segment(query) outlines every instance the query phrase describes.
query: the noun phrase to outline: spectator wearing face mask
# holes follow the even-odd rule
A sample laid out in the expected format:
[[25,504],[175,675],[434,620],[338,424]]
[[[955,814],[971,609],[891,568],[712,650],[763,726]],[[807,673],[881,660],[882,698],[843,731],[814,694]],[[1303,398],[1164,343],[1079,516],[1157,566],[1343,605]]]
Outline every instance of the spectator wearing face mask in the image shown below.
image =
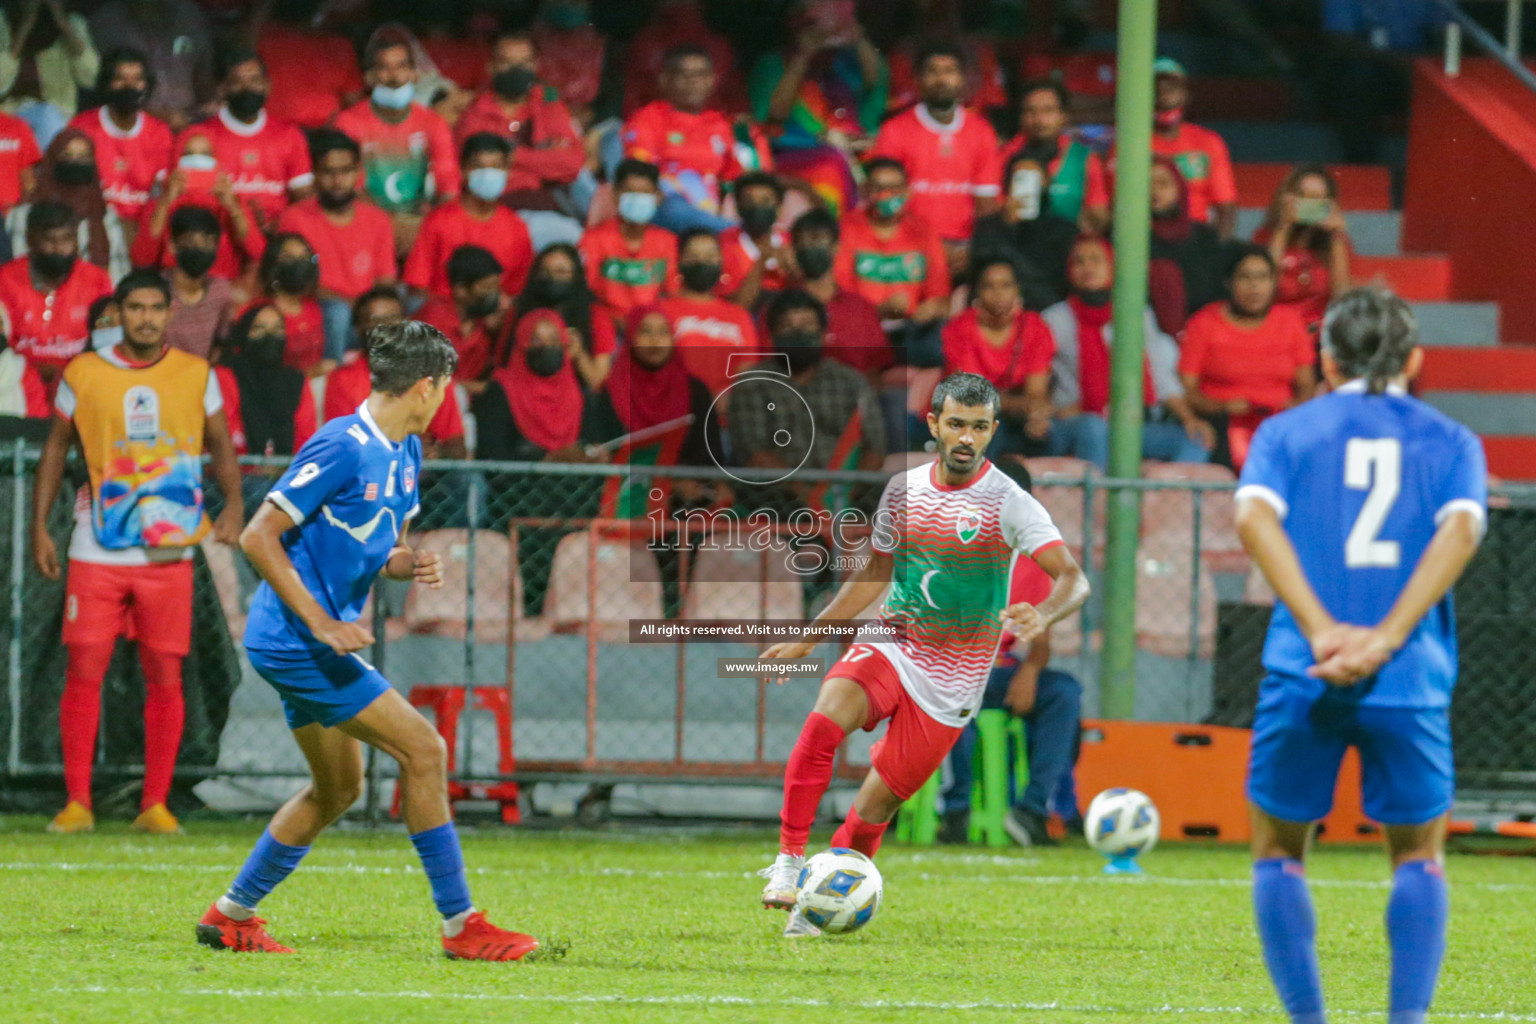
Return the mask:
[[122,225],[116,213],[104,198],[90,138],[78,129],[66,128],[54,138],[43,158],[33,203],[17,205],[7,217],[12,252],[19,257],[29,252],[29,233],[27,227],[29,212],[36,203],[50,201],[64,204],[74,213],[78,230],[79,249],[90,263],[105,270],[114,281],[129,271],[130,265],[128,249]]
[[1211,225],[1194,221],[1188,215],[1187,186],[1176,164],[1170,158],[1158,156],[1153,159],[1150,179],[1151,201],[1151,231],[1150,254],[1153,265],[1169,260],[1178,267],[1185,295],[1184,314],[1190,314],[1221,298],[1225,292],[1223,275],[1230,258],[1230,243],[1223,243]]
[[280,233],[270,239],[259,267],[259,276],[264,298],[269,299],[285,317],[285,364],[311,377],[323,375],[334,369],[336,362],[326,357],[326,338],[323,313],[314,296],[320,280],[319,259],[302,234]]
[[293,455],[318,428],[314,398],[304,375],[283,362],[287,342],[283,315],[270,302],[257,302],[244,311],[231,328],[221,348],[219,363],[214,368],[236,453],[274,456]]
[[542,309],[523,318],[516,325],[507,361],[493,373],[487,386],[470,405],[477,424],[476,458],[500,461],[586,461],[578,444],[584,405],[581,385],[566,352],[566,324],[556,312]]
[[103,192],[121,219],[135,222],[150,203],[154,188],[173,161],[173,135],[168,125],[143,110],[156,85],[145,55],[135,50],[120,48],[108,51],[102,59],[95,91],[103,98],[103,106],[81,112],[69,124],[83,132],[92,140]]
[[87,311],[97,299],[112,292],[112,284],[107,272],[94,264],[80,259],[79,218],[69,206],[53,200],[42,200],[29,207],[25,225],[26,254],[0,267],[0,301],[11,315],[10,349],[27,358],[51,389],[67,361],[84,350],[91,332]]
[[764,293],[780,292],[789,286],[792,264],[787,235],[776,227],[785,192],[781,181],[772,173],[757,171],[741,175],[736,181],[734,191],[740,225],[728,228],[720,234],[723,263],[722,279],[718,288],[720,294],[747,309],[755,309]]
[[453,343],[459,354],[454,379],[474,392],[490,374],[495,339],[511,304],[501,291],[503,268],[489,252],[480,247],[465,245],[455,250],[448,260],[447,271],[451,292],[451,299],[433,298],[418,310],[414,318],[437,328]]
[[142,213],[129,255],[135,268],[172,267],[177,257],[170,244],[175,215],[184,209],[203,210],[214,217],[219,227],[215,259],[210,274],[227,281],[235,281],[260,260],[266,248],[266,236],[259,230],[253,209],[235,194],[232,181],[212,157],[212,146],[207,136],[194,131],[186,133],[179,142],[184,151],[164,182],[162,194]]
[[45,387],[35,368],[11,347],[13,329],[9,309],[0,301],[0,417],[18,417],[46,419],[49,413]]
[[427,214],[405,264],[403,280],[414,295],[448,298],[451,292],[446,270],[448,257],[462,245],[475,245],[491,253],[504,268],[503,291],[515,295],[522,291],[535,253],[525,222],[499,200],[506,187],[511,144],[501,135],[481,131],[464,139],[459,163],[464,187],[458,198],[444,203]]
[[146,55],[158,83],[150,110],[178,132],[196,118],[213,93],[213,42],[205,16],[191,0],[110,0],[95,11],[90,20],[92,38],[135,49]]
[[30,127],[38,147],[45,148],[76,112],[78,92],[94,87],[100,62],[87,21],[82,15],[68,13],[64,0],[19,0],[0,12],[0,110],[19,117]]
[[615,171],[618,216],[587,231],[579,245],[590,290],[619,326],[636,306],[653,304],[671,285],[677,270],[677,236],[651,224],[660,202],[659,173],[655,165],[633,160],[624,160]]
[[252,50],[236,50],[224,55],[219,91],[222,102],[214,117],[188,131],[206,134],[211,143],[216,164],[231,176],[235,194],[252,205],[264,229],[273,226],[291,201],[308,197],[314,190],[314,176],[307,142],[298,128],[269,114],[265,109],[270,83],[265,61]]
[[[361,344],[357,358],[338,367],[327,378],[324,392],[323,415],[325,420],[353,414],[372,392],[370,365],[367,348],[369,332],[382,324],[403,322],[406,318],[403,302],[395,291],[384,288],[370,290],[358,299],[353,312],[354,327]],[[462,410],[456,395],[450,395],[439,407],[423,436],[426,457],[446,459],[467,458]]]
[[1231,238],[1236,222],[1236,187],[1227,145],[1216,132],[1185,122],[1183,114],[1190,94],[1185,69],[1176,61],[1162,57],[1154,65],[1156,88],[1152,153],[1172,158],[1188,185],[1188,215],[1198,223],[1212,222],[1222,240]]
[[[839,230],[837,220],[824,210],[810,210],[796,219],[790,234],[797,274],[793,285],[822,303],[828,314],[828,328],[823,347],[824,354],[867,375],[873,387],[878,384],[878,375],[893,365],[895,354],[881,325],[878,312],[869,301],[839,285],[834,269],[839,245]],[[904,397],[899,416],[887,417],[888,437],[898,437],[902,431],[890,429],[904,421]]]
[[186,206],[172,215],[170,228],[172,263],[169,275],[172,297],[166,339],[168,345],[207,359],[216,340],[227,333],[236,305],[231,282],[211,274],[217,258],[222,231],[217,217],[199,206]]
[[362,154],[356,141],[335,130],[321,130],[312,137],[311,152],[316,172],[316,194],[289,207],[279,220],[279,230],[301,234],[319,257],[320,271],[318,298],[325,317],[326,359],[339,362],[351,338],[351,307],[359,296],[375,286],[396,283],[396,264],[393,227],[388,215],[356,194]]
[[657,307],[668,319],[669,334],[677,350],[676,357],[686,371],[716,394],[726,391],[731,370],[738,372],[755,363],[760,350],[756,328],[748,312],[740,306],[719,297],[716,291],[722,272],[721,243],[707,230],[697,229],[680,236],[678,262],[679,286],[675,295],[661,301]]
[[335,119],[335,127],[359,142],[362,154],[364,189],[370,200],[393,217],[397,253],[410,253],[430,197],[443,201],[456,196],[460,188],[460,170],[451,130],[441,116],[417,100],[417,71],[411,47],[402,38],[385,35],[371,40],[365,56],[370,97],[341,112]]
[[536,259],[525,289],[517,296],[509,322],[504,324],[494,361],[498,369],[509,360],[517,328],[525,318],[540,311],[556,312],[563,322],[567,348],[571,351],[573,338],[579,340],[581,352],[572,358],[586,379],[603,380],[617,346],[617,331],[611,318],[592,293],[582,267],[582,257],[574,246],[558,243],[543,250]]
[[455,137],[461,146],[475,133],[488,132],[505,138],[512,147],[503,199],[522,213],[539,250],[554,241],[578,241],[582,226],[559,213],[558,192],[568,188],[582,170],[586,153],[575,122],[555,88],[539,81],[539,56],[531,39],[523,33],[503,33],[494,40],[490,65],[490,88],[479,93],[455,125]]
[[1052,215],[1069,221],[1088,233],[1103,233],[1110,224],[1110,200],[1106,173],[1102,159],[1069,130],[1071,95],[1059,82],[1043,79],[1026,83],[1021,90],[1020,133],[1003,146],[1003,159],[1009,162],[1020,156],[1031,160],[1044,169],[1049,182],[1045,206]]
[[990,257],[1006,257],[1013,263],[1025,308],[1039,311],[1065,298],[1067,291],[1066,269],[1068,254],[1078,235],[1075,222],[1054,213],[1049,204],[1051,182],[1040,162],[1021,151],[1009,158],[1001,176],[1006,201],[999,212],[977,219],[971,243],[971,262]]

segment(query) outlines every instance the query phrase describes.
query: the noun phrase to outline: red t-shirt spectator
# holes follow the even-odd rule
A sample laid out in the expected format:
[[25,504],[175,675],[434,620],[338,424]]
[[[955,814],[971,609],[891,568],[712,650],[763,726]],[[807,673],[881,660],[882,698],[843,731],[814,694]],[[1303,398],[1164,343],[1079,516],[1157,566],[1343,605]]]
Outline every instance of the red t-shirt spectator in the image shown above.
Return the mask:
[[[1008,101],[1005,79],[994,46],[984,39],[968,36],[960,43],[967,57],[962,101],[968,106],[981,110],[1005,106]],[[918,41],[900,43],[888,55],[889,73],[888,108],[895,110],[917,105],[921,98],[914,62],[915,52],[922,46]]]
[[624,67],[624,112],[626,116],[653,101],[661,98],[659,80],[666,52],[676,46],[687,43],[702,46],[709,54],[717,81],[715,92],[708,100],[710,107],[734,114],[750,112],[744,84],[736,65],[734,52],[729,41],[708,27],[697,3],[658,7],[652,18],[631,41],[625,52]]
[[379,208],[361,199],[354,201],[350,222],[342,224],[332,220],[319,204],[318,198],[312,197],[289,207],[279,220],[279,231],[297,233],[304,237],[319,258],[320,286],[351,301],[381,282],[396,280],[396,261],[392,221]]
[[823,352],[826,356],[862,372],[869,373],[881,371],[895,364],[895,353],[881,324],[879,314],[873,305],[860,296],[839,287],[827,305],[828,328],[823,345]]
[[722,185],[743,173],[735,153],[732,123],[722,113],[707,109],[695,114],[683,111],[664,100],[658,100],[637,111],[624,126],[623,141],[626,155],[658,165],[664,183],[681,193],[694,206],[714,213],[719,209]]
[[[719,239],[722,255],[722,275],[715,292],[724,297],[736,292],[761,256],[761,249],[741,227],[732,227],[721,233]],[[781,266],[776,257],[770,257],[763,274],[762,287],[764,291],[781,291],[789,287],[789,278],[785,267]],[[776,228],[770,234],[772,245],[781,249],[788,247],[789,239],[786,233]]]
[[1295,310],[1275,305],[1259,326],[1250,330],[1239,326],[1228,317],[1225,303],[1217,301],[1191,316],[1181,340],[1178,373],[1196,376],[1201,393],[1217,401],[1246,400],[1258,411],[1276,412],[1287,407],[1293,399],[1292,383],[1297,369],[1314,365],[1315,343],[1302,318]]
[[174,135],[165,123],[146,113],[139,113],[133,128],[125,132],[113,124],[105,106],[80,112],[69,124],[83,132],[92,140],[104,195],[122,220],[136,219],[149,206],[154,185],[174,163]]
[[176,210],[189,205],[199,206],[208,210],[217,218],[222,229],[210,275],[232,281],[239,277],[246,267],[260,261],[266,246],[265,236],[255,226],[255,216],[248,203],[243,204],[253,228],[244,240],[237,239],[230,216],[208,192],[189,192],[174,202],[163,232],[157,235],[152,232],[155,204],[148,204],[141,215],[130,253],[130,260],[135,267],[168,268],[175,264],[175,256],[170,237],[170,224]]
[[441,35],[432,35],[421,39],[423,47],[439,72],[463,90],[476,91],[489,83],[488,65],[493,52],[488,39]]
[[415,244],[406,260],[403,279],[408,286],[445,299],[451,295],[447,274],[447,262],[456,248],[465,245],[474,245],[488,250],[503,267],[503,292],[515,295],[523,290],[535,256],[526,226],[518,215],[504,206],[496,206],[488,219],[480,220],[470,214],[460,202],[452,201],[435,208],[424,218]]
[[1023,388],[1030,377],[1049,373],[1055,352],[1055,342],[1050,330],[1036,313],[1025,311],[1016,316],[1010,337],[1003,346],[994,346],[981,331],[978,312],[972,307],[947,323],[942,333],[945,376],[959,372],[975,373],[985,378],[1001,391]]
[[[1287,248],[1279,264],[1275,304],[1292,308],[1300,314],[1310,329],[1316,329],[1323,319],[1332,294],[1333,287],[1328,254],[1307,247],[1294,245]],[[1261,226],[1253,235],[1253,243],[1268,248],[1273,238],[1273,230]]]
[[883,124],[869,157],[889,157],[901,162],[909,178],[909,211],[926,219],[945,241],[968,241],[974,219],[976,199],[992,199],[1001,195],[1001,169],[998,137],[988,123],[978,113],[959,106],[952,121],[945,126],[932,117],[925,105],[920,104]]
[[[326,379],[323,406],[324,420],[353,414],[369,396],[372,390],[369,364],[365,354],[352,361],[337,368]],[[427,427],[427,435],[439,444],[465,437],[461,411],[455,395],[449,394]]]
[[835,278],[839,286],[863,297],[878,308],[893,295],[906,295],[909,312],[928,300],[947,296],[951,288],[946,256],[940,237],[924,220],[910,213],[896,221],[894,234],[886,240],[878,237],[865,209],[857,208],[844,215],[841,224],[841,240],[834,263]]
[[[312,185],[314,179],[308,148],[303,134],[292,124],[276,119],[263,110],[252,125],[247,125],[233,118],[224,107],[215,117],[187,129],[182,138],[201,133],[210,140],[220,169],[229,175],[236,194],[251,204],[265,225],[273,225],[289,204],[289,191]],[[177,143],[176,151],[183,151],[183,144]]]
[[462,320],[458,308],[451,300],[435,297],[427,301],[414,315],[414,319],[437,328],[452,342],[459,355],[453,379],[461,381],[474,381],[484,379],[490,371],[495,340],[485,328],[483,321],[474,321],[470,333],[466,335],[461,329]]
[[538,22],[529,33],[539,57],[539,75],[557,90],[568,103],[580,106],[590,105],[596,98],[600,89],[605,56],[606,37],[592,26],[586,25],[574,30],[555,29]]
[[620,223],[616,218],[588,230],[579,245],[590,290],[616,320],[623,320],[634,307],[654,303],[670,286],[677,272],[677,243],[675,234],[653,226],[647,226],[639,247],[632,250],[620,231]]
[[[722,299],[704,301],[675,297],[661,301],[660,307],[672,322],[674,341],[688,373],[706,385],[711,392],[718,395],[728,384],[730,371],[739,372],[757,361],[755,357],[768,350],[759,344],[757,329],[746,310]],[[739,358],[729,365],[731,354],[746,355],[753,358]]]
[[0,111],[0,213],[7,211],[18,203],[21,197],[21,172],[36,165],[41,160],[41,154],[29,124],[20,118]]
[[[306,373],[324,358],[325,340],[322,309],[313,299],[305,299],[298,313],[291,315],[284,313],[285,334],[284,365]],[[257,297],[233,315],[232,320],[237,320],[246,313],[253,304],[271,302],[267,297]]]
[[454,125],[455,142],[460,146],[471,134],[490,131],[514,142],[507,187],[508,193],[542,190],[549,187],[568,185],[576,179],[585,162],[585,148],[575,121],[554,90],[546,86],[535,86],[529,93],[515,119],[510,121],[502,110],[494,93],[482,91]]
[[[1086,155],[1084,173],[1084,193],[1081,206],[1085,209],[1107,210],[1110,203],[1108,176],[1102,159],[1098,154],[1090,152]],[[1070,146],[1076,141],[1072,132],[1062,133],[1058,141],[1058,155],[1046,168],[1048,176],[1054,180],[1061,172]],[[1025,147],[1029,141],[1021,133],[1003,144],[999,167],[1006,167],[1013,156]]]
[[[243,419],[241,400],[238,383],[233,370],[226,366],[218,365],[213,368],[220,390],[231,438],[237,455],[250,455]],[[295,452],[317,431],[318,424],[313,394],[307,382],[302,388],[294,415],[293,447]]]
[[451,131],[445,120],[435,112],[417,103],[411,105],[404,120],[399,123],[388,122],[377,115],[370,101],[365,100],[341,112],[335,119],[335,127],[358,142],[362,152],[364,190],[375,203],[388,212],[413,211],[427,195],[426,180],[430,171],[436,196],[456,196],[460,187],[460,171]]
[[364,86],[353,44],[345,36],[309,32],[278,23],[269,23],[263,28],[256,49],[269,68],[270,89],[266,106],[273,116],[307,129],[317,128],[327,124],[349,99],[363,93]]
[[1199,224],[1209,222],[1212,207],[1237,202],[1237,191],[1228,149],[1223,139],[1215,131],[1184,122],[1175,137],[1168,138],[1155,131],[1152,136],[1152,153],[1172,158],[1188,185],[1188,216]]
[[67,362],[87,347],[90,333],[89,308],[99,298],[112,292],[112,282],[106,271],[83,259],[77,259],[71,272],[59,288],[51,292],[39,292],[33,285],[28,257],[20,257],[0,266],[0,302],[10,314],[11,330],[8,347],[36,366],[62,370]]

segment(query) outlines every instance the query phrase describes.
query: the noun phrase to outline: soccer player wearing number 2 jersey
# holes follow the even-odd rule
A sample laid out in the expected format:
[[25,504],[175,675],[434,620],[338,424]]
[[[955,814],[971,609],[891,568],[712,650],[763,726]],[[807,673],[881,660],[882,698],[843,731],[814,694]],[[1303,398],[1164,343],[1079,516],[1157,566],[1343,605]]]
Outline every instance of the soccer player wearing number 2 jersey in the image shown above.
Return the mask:
[[361,741],[388,753],[400,763],[404,818],[443,921],[442,944],[449,958],[507,961],[520,959],[540,946],[535,938],[492,926],[471,904],[463,858],[446,794],[446,748],[434,728],[360,655],[375,639],[358,619],[376,574],[440,589],[442,578],[438,556],[413,552],[406,542],[408,523],[419,511],[420,432],[425,430],[443,401],[457,363],[453,344],[434,327],[410,321],[376,326],[367,337],[372,393],[354,414],[330,420],[304,444],[242,535],[240,545],[263,579],[252,603],[244,640],[252,666],[279,692],[290,727],[310,766],[312,782],[278,811],[233,883],[196,925],[197,941],[220,950],[292,953],[268,934],[255,911],[259,901],[296,868],[318,835],[356,800],[362,787]]
[[[761,897],[766,908],[793,908],[809,832],[832,775],[836,752],[849,732],[890,720],[886,735],[873,747],[871,768],[832,844],[873,856],[896,809],[935,773],[979,707],[1003,629],[1028,642],[1083,605],[1089,585],[1043,506],[983,457],[996,429],[999,395],[984,377],[960,372],[941,381],[934,393],[927,425],[938,443],[938,460],[893,477],[881,498],[874,526],[870,560],[845,583],[819,617],[825,620],[856,619],[889,588],[879,620],[897,631],[895,641],[861,634],[828,673],[787,764],[779,855],[761,874],[768,880]],[[1037,606],[1007,603],[1012,565],[1018,552],[1032,557],[1054,580],[1050,596]],[[816,645],[794,642],[770,646],[763,658],[800,658]],[[795,911],[784,935],[817,935],[816,927]]]
[[1324,1024],[1325,1013],[1314,943],[1315,921],[1302,865],[1314,823],[1329,813],[1341,759],[1349,745],[1360,751],[1364,812],[1383,825],[1395,876],[1385,918],[1391,954],[1389,1024],[1424,1024],[1444,952],[1447,904],[1443,851],[1454,780],[1448,707],[1457,672],[1455,626],[1449,591],[1475,552],[1486,522],[1486,460],[1473,432],[1405,393],[1422,362],[1413,314],[1402,300],[1380,289],[1361,289],[1345,294],[1328,310],[1323,327],[1323,369],[1335,391],[1266,421],[1255,434],[1236,497],[1239,535],[1278,595],[1264,650],[1265,677],[1254,724],[1248,786],[1253,822],[1253,906],[1269,972],[1293,1024]]

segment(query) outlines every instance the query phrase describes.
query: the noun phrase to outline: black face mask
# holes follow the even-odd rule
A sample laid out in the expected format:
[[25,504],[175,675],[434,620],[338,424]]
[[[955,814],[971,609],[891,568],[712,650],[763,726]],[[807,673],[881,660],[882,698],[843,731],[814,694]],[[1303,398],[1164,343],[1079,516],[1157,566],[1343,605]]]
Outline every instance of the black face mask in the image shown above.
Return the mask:
[[786,331],[774,336],[775,351],[787,356],[791,375],[797,375],[814,367],[822,360],[822,334],[817,331]]
[[709,293],[720,281],[723,269],[721,263],[709,262],[692,262],[679,265],[679,274],[688,291],[699,293]]
[[303,294],[311,290],[318,283],[319,271],[318,265],[313,260],[279,260],[276,265],[273,275],[273,279],[278,289],[289,294]]
[[185,247],[176,249],[175,258],[177,267],[188,276],[195,279],[200,279],[209,272],[215,261],[217,253],[215,249]]
[[281,364],[286,346],[286,337],[284,333],[273,333],[248,336],[241,353],[250,361],[264,364]]
[[1112,289],[1098,289],[1094,290],[1080,290],[1076,292],[1077,296],[1085,305],[1095,308],[1100,308],[1110,303],[1112,296]]
[[47,281],[60,281],[69,276],[77,259],[77,254],[61,254],[33,251],[28,254],[31,268],[36,276]]
[[806,279],[818,279],[824,276],[832,269],[834,261],[834,251],[830,246],[797,246],[794,251],[796,261]]
[[227,105],[231,113],[239,120],[246,121],[254,119],[260,112],[264,106],[267,99],[267,93],[254,90],[245,89],[230,93],[226,98]]
[[62,161],[54,165],[54,176],[57,182],[66,186],[81,186],[91,184],[95,177],[96,167],[91,163],[67,161]]
[[492,89],[502,98],[508,100],[520,100],[527,94],[537,79],[536,73],[532,68],[521,65],[495,72],[491,80]]
[[1054,139],[1047,141],[1028,141],[1019,154],[1020,158],[1034,161],[1043,167],[1047,167],[1058,158],[1060,150],[1059,140]]
[[534,279],[531,290],[535,299],[539,301],[558,304],[571,297],[575,293],[577,286],[575,279],[559,280],[547,277],[539,277]]
[[565,354],[557,345],[539,345],[527,349],[525,353],[525,363],[530,371],[540,377],[548,378],[558,373],[564,364]]
[[357,193],[353,190],[341,194],[322,192],[317,192],[316,197],[319,204],[323,209],[334,211],[344,209],[354,201]]
[[494,314],[499,307],[500,297],[497,292],[475,297],[464,309],[464,313],[467,318],[476,320],[485,318]]
[[769,231],[777,220],[778,210],[776,206],[751,204],[738,207],[738,214],[741,220],[743,228],[749,236],[759,236]]
[[106,91],[104,98],[105,105],[114,113],[124,116],[137,113],[141,109],[146,98],[146,90],[127,87],[121,87]]

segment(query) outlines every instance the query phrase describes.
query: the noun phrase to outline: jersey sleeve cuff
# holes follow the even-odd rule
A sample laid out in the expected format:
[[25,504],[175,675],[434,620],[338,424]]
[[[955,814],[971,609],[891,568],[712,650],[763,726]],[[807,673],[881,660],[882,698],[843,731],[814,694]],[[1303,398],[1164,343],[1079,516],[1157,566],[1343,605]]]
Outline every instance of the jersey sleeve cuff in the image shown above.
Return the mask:
[[302,524],[306,517],[286,495],[279,491],[273,490],[267,495],[265,500],[270,502],[290,517],[295,525]]
[[1458,498],[1446,503],[1437,512],[1434,519],[1436,527],[1442,525],[1445,520],[1455,512],[1467,512],[1473,515],[1478,523],[1480,536],[1486,529],[1486,511],[1482,504],[1471,498]]
[[1257,484],[1246,484],[1238,488],[1234,496],[1235,501],[1240,501],[1246,498],[1251,498],[1259,500],[1272,507],[1283,521],[1288,515],[1288,503],[1276,492],[1270,488]]
[[1056,547],[1064,547],[1065,543],[1064,539],[1057,537],[1042,544],[1030,552],[1030,557],[1035,558],[1042,553]]

